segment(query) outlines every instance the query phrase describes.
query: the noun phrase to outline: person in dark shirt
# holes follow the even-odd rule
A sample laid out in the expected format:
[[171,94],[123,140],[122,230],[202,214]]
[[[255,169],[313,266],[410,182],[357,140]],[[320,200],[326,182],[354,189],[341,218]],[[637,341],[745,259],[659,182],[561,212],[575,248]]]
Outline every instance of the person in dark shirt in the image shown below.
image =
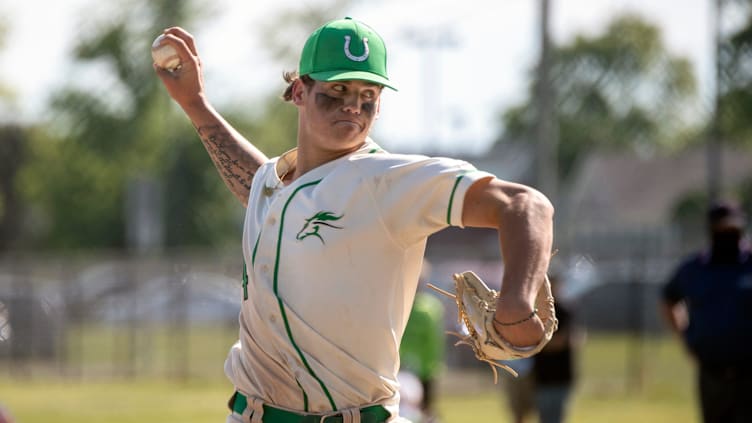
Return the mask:
[[709,209],[707,219],[710,244],[709,249],[694,254],[684,260],[677,268],[663,289],[662,311],[671,329],[680,336],[688,352],[697,366],[699,398],[704,423],[724,422],[729,423],[752,422],[752,323],[752,263],[749,246],[745,237],[746,216],[737,205],[727,202],[713,204]]
[[[576,356],[583,339],[583,333],[575,324],[572,313],[564,301],[557,301],[555,305],[558,327],[551,340],[544,349],[533,357],[533,373],[535,406],[541,423],[559,423],[565,421],[567,413],[567,409],[576,379]],[[552,289],[557,299],[560,292],[560,276],[553,273],[550,277]]]

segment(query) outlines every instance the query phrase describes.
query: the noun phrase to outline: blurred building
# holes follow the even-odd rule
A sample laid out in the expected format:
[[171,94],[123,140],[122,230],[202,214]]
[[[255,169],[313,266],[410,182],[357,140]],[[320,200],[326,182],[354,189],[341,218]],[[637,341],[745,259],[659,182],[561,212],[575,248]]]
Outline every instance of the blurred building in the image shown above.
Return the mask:
[[[706,160],[706,151],[704,146],[671,154],[643,158],[634,154],[618,153],[594,154],[586,160],[574,181],[567,200],[571,224],[583,229],[599,228],[644,227],[671,226],[673,209],[682,198],[690,194],[705,191],[707,183]],[[722,156],[724,185],[732,186],[752,179],[752,151],[726,148]]]

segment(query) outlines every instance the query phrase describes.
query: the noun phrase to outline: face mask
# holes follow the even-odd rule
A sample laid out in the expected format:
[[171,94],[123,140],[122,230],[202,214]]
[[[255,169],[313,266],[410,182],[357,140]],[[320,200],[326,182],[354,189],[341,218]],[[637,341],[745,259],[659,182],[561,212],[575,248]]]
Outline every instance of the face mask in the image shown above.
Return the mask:
[[720,232],[714,232],[711,236],[711,261],[717,263],[734,263],[738,261],[740,249],[741,232],[735,231],[724,231]]

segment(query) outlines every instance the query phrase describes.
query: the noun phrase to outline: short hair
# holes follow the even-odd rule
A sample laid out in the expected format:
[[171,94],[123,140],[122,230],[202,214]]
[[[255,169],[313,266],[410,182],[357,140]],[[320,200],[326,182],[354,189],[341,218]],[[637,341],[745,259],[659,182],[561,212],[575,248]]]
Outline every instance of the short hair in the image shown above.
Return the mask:
[[292,94],[293,86],[296,80],[299,79],[304,83],[304,85],[310,89],[314,85],[314,80],[307,75],[299,76],[298,71],[284,71],[283,74],[283,78],[288,84],[284,91],[282,95],[282,99],[286,102],[292,101]]
[[708,224],[711,226],[723,223],[727,225],[738,227],[741,230],[746,224],[746,216],[744,212],[737,203],[729,201],[717,201],[712,203],[709,207],[706,215]]

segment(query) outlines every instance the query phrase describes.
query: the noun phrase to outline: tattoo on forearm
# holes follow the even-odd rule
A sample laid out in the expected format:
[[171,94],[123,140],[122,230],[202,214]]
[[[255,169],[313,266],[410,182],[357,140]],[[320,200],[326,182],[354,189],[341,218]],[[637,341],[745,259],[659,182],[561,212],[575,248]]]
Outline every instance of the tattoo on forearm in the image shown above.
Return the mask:
[[245,196],[250,189],[252,180],[257,170],[257,167],[250,158],[246,157],[246,152],[232,140],[229,132],[220,125],[209,125],[196,128],[199,136],[206,148],[211,158],[225,182],[234,192],[243,193]]

